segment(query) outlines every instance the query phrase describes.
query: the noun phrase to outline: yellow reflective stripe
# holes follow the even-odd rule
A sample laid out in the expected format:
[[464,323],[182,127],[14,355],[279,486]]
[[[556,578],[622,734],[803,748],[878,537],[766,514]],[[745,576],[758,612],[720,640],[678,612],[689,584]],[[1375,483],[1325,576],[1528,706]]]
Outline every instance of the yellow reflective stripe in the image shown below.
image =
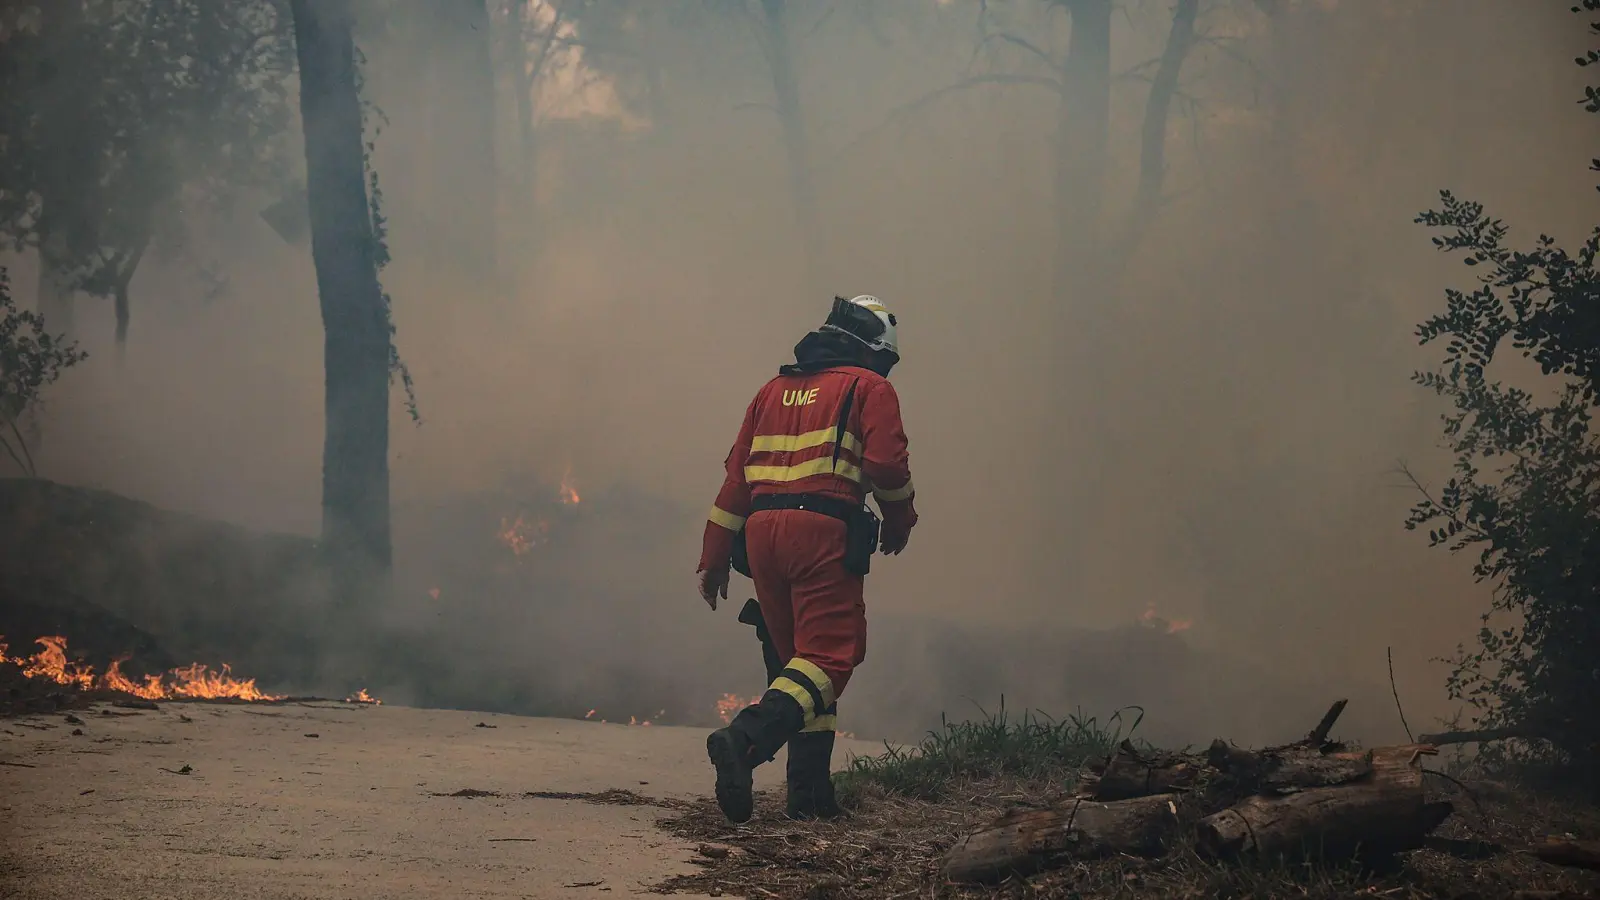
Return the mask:
[[803,675],[814,685],[822,696],[824,709],[831,706],[836,699],[831,681],[828,675],[815,664],[803,658],[796,656],[787,663],[786,668],[794,670]]
[[709,521],[726,529],[737,533],[744,527],[745,517],[738,516],[728,512],[714,505],[711,509],[708,517]]
[[810,724],[816,717],[811,693],[802,686],[785,676],[780,676],[769,686],[769,690],[778,690],[794,698],[799,704],[803,710],[805,723]]
[[[751,444],[751,452],[795,452],[832,443],[837,427],[830,427],[796,435],[758,435],[753,438]],[[861,451],[860,440],[854,435],[846,431],[839,444],[842,448],[858,455]]]
[[835,474],[853,482],[861,481],[861,468],[841,460],[837,462],[826,456],[791,466],[745,466],[744,476],[747,483],[762,481],[785,483],[819,475]]
[[886,307],[878,304],[861,304],[860,307],[875,312],[887,313],[889,312]]
[[826,714],[817,717],[808,725],[802,729],[802,733],[836,731],[836,715]]
[[878,501],[891,502],[901,501],[911,498],[914,494],[914,488],[912,483],[909,479],[904,486],[894,489],[887,489],[875,488],[873,494]]

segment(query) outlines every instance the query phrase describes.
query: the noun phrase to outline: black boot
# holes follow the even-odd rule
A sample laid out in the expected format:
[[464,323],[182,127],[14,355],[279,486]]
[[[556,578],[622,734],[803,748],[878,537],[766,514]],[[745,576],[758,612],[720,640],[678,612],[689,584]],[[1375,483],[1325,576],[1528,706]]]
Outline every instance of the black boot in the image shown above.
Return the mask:
[[799,732],[804,723],[804,712],[794,698],[780,691],[768,690],[759,703],[741,711],[728,726],[713,732],[707,737],[707,753],[716,771],[715,794],[719,807],[732,823],[742,823],[749,820],[753,812],[753,770],[760,764],[771,761],[786,742]]
[[786,814],[792,819],[831,819],[843,814],[837,804],[831,779],[831,755],[835,740],[835,731],[804,732],[790,739],[788,746],[787,773],[788,786]]

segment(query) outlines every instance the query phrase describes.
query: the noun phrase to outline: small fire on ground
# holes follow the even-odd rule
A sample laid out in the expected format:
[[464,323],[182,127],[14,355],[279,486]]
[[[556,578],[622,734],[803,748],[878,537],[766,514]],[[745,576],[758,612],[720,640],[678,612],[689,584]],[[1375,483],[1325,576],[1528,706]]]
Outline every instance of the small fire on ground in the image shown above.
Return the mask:
[[[655,720],[658,720],[666,714],[666,710],[659,710],[657,714],[649,719],[641,720],[634,716],[630,716],[629,720],[626,724],[630,726],[651,726]],[[610,724],[606,718],[594,719],[598,712],[598,709],[590,709],[584,716],[585,720],[597,721],[601,724]],[[616,724],[622,724],[620,721]]]
[[[500,542],[510,549],[514,555],[519,557],[548,542],[551,532],[551,523],[544,519],[530,519],[520,513],[513,517],[503,515],[497,535]],[[578,506],[582,501],[575,479],[569,467],[562,476],[555,499],[561,506]]]
[[1148,605],[1146,610],[1139,616],[1139,620],[1142,625],[1163,630],[1169,634],[1173,634],[1189,630],[1193,624],[1192,620],[1185,620],[1169,619],[1158,613],[1153,603]]
[[558,491],[558,499],[561,504],[566,506],[577,505],[582,502],[576,486],[576,482],[569,466],[563,475]]
[[498,535],[501,542],[509,548],[515,556],[522,556],[547,540],[550,529],[549,523],[543,520],[527,521],[519,513],[514,520],[508,517],[502,517],[501,527]]
[[[8,647],[0,635],[0,662],[19,666],[26,677],[48,679],[58,684],[82,690],[110,690],[149,700],[213,700],[222,699],[258,702],[282,700],[284,696],[268,694],[260,690],[253,678],[234,678],[229,664],[222,664],[219,670],[213,670],[204,664],[196,663],[161,674],[146,675],[136,680],[124,674],[120,667],[123,660],[114,660],[103,674],[97,674],[92,667],[70,660],[67,654],[67,640],[61,636],[41,636],[34,641],[43,649],[31,656],[7,657]],[[347,702],[380,704],[363,689],[347,698]]]
[[724,724],[728,724],[737,713],[746,707],[758,704],[761,698],[759,695],[747,698],[733,693],[726,693],[716,703],[717,714]]

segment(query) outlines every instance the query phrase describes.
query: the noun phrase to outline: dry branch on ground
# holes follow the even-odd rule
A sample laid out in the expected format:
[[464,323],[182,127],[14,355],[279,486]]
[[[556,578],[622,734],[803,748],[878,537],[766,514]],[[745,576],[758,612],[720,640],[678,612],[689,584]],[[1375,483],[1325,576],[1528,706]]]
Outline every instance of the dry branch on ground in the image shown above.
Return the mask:
[[[1428,747],[1412,746],[1358,751],[1330,742],[1321,726],[1304,740],[1281,747],[1247,751],[1220,741],[1198,754],[1158,751],[1123,742],[1086,772],[1063,769],[1053,777],[1026,775],[956,778],[933,800],[910,799],[876,786],[865,787],[848,820],[833,822],[791,822],[783,819],[781,796],[760,796],[756,818],[745,826],[731,826],[707,800],[662,822],[669,831],[702,847],[693,861],[702,871],[661,884],[656,891],[801,900],[863,900],[887,897],[947,898],[1076,896],[1086,898],[1188,897],[1294,897],[1321,900],[1365,896],[1462,900],[1522,895],[1531,900],[1598,895],[1600,874],[1543,863],[1533,852],[1511,852],[1538,845],[1548,833],[1600,834],[1600,813],[1512,792],[1485,792],[1454,812],[1445,799],[1462,799],[1463,788],[1421,769]],[[1249,826],[1267,826],[1229,852],[1203,852],[1200,837],[1205,817],[1237,808]]]

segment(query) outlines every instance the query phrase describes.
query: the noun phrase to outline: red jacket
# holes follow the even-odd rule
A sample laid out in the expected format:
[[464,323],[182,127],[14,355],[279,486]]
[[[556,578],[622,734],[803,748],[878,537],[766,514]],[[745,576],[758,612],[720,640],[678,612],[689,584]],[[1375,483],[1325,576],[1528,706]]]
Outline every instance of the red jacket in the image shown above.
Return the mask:
[[[780,375],[763,386],[749,406],[738,436],[725,461],[726,475],[705,529],[700,570],[729,567],[733,540],[749,514],[751,496],[776,493],[819,493],[860,501],[870,489],[878,503],[886,530],[910,530],[917,521],[907,445],[896,391],[886,378],[862,367],[841,366],[801,375]],[[846,397],[851,398],[841,441],[834,445]]]

